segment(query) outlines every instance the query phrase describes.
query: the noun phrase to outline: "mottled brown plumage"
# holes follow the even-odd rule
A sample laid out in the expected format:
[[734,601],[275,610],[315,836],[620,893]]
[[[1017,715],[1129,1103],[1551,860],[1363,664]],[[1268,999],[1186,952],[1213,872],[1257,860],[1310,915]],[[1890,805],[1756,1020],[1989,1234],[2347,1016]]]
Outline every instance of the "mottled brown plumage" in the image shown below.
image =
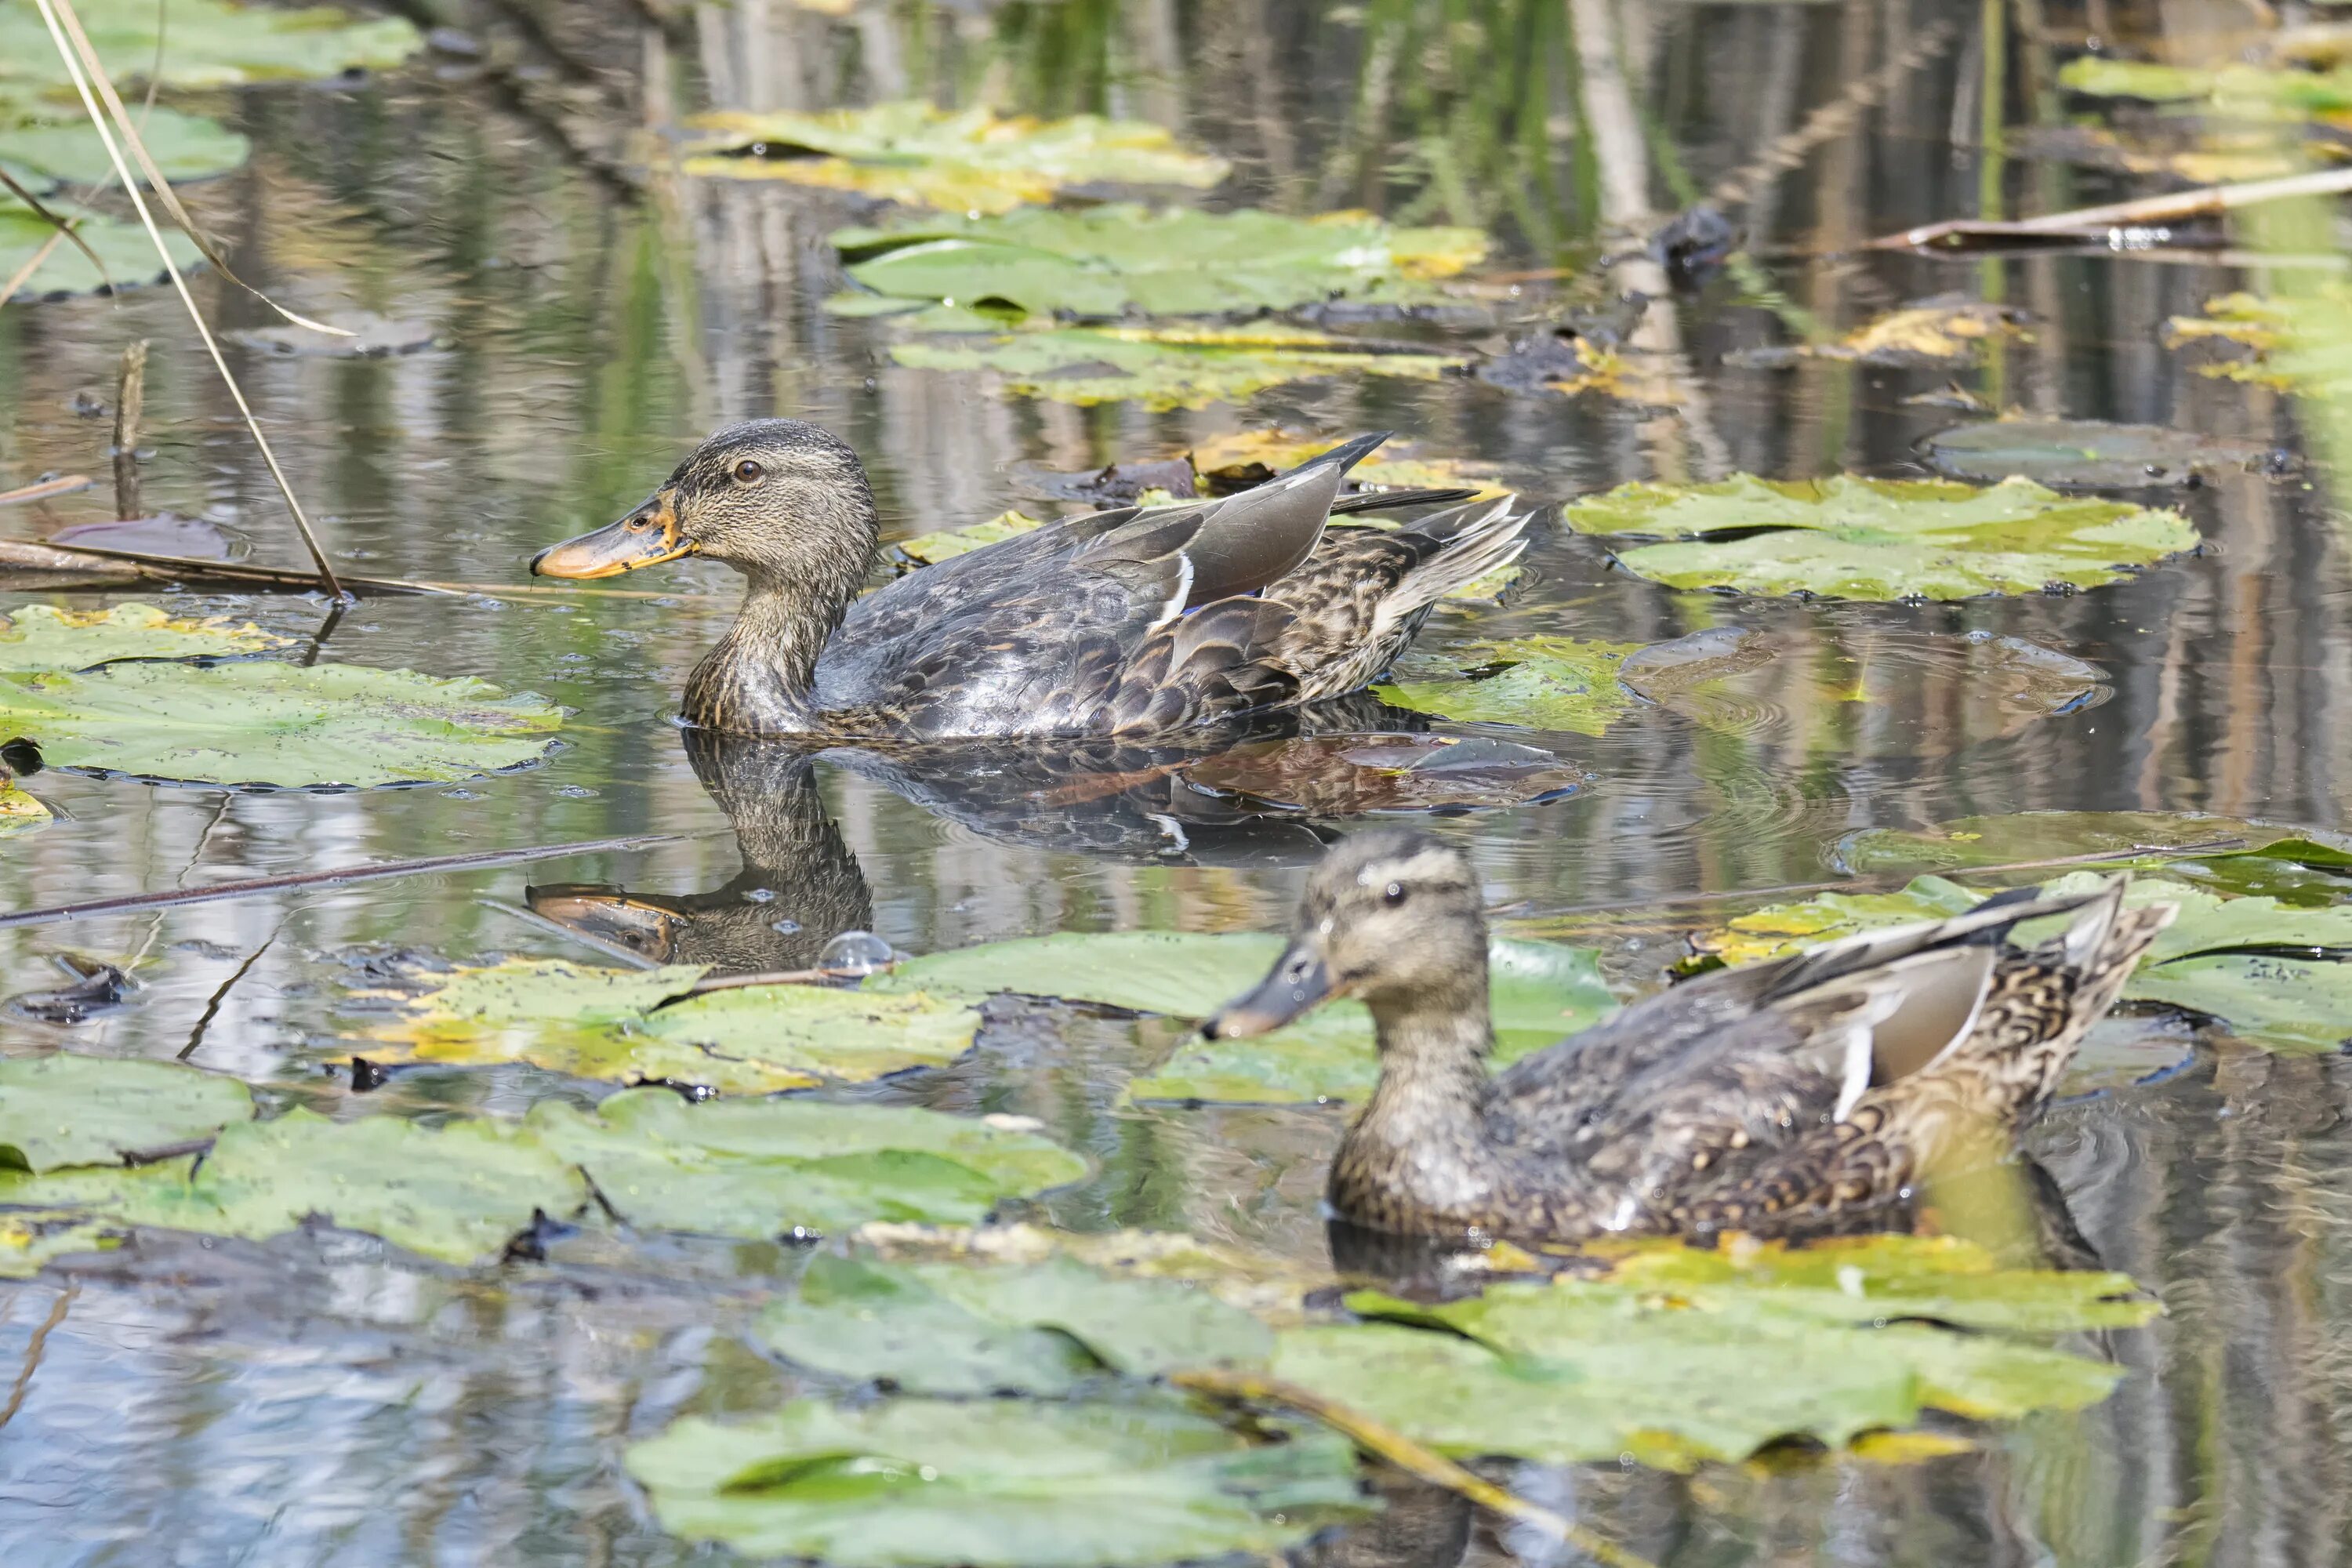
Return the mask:
[[[1248,1035],[1278,1026],[1329,996],[1360,995],[1373,1011],[1381,1049],[1381,1080],[1334,1160],[1328,1194],[1334,1211],[1354,1224],[1393,1233],[1577,1240],[1600,1236],[1808,1228],[1845,1222],[1902,1202],[1925,1170],[2008,1146],[2017,1126],[2045,1104],[2081,1037],[2107,1009],[2173,908],[2123,909],[2121,881],[2073,897],[2002,896],[1956,920],[1866,934],[1806,952],[1699,975],[1490,1077],[1486,939],[1477,883],[1460,854],[1417,832],[1354,835],[1335,848],[1309,879],[1293,942],[1265,984],[1207,1025],[1213,1036]],[[2027,950],[2005,942],[2021,920],[2071,914],[2064,932]]]
[[735,565],[750,583],[740,618],[688,679],[684,714],[698,726],[738,733],[859,740],[1166,735],[1359,689],[1403,647],[1438,597],[1517,557],[1524,521],[1504,501],[1474,502],[1385,531],[1326,528],[1346,471],[1385,437],[1361,437],[1257,488],[1227,498],[1068,518],[859,594],[879,539],[873,497],[856,453],[824,430],[793,420],[761,420],[722,430],[704,442],[642,506],[612,526],[543,551],[533,570],[560,577],[601,577],[699,552]]

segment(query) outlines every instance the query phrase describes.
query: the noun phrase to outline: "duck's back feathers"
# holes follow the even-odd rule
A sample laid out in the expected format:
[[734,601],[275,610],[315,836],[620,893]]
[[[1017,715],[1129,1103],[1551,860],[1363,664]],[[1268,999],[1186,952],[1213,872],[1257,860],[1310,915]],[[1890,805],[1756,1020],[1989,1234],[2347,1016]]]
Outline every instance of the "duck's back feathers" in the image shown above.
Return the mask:
[[[1805,953],[1703,975],[1515,1066],[1494,1081],[1486,1121],[1518,1180],[1539,1184],[1584,1206],[1591,1228],[1701,1230],[1870,1207],[1895,1200],[1958,1137],[2007,1133],[2047,1101],[2082,1036],[2112,1004],[2138,958],[2171,918],[2171,906],[2123,910],[2120,880],[2084,894],[1992,903],[1951,921],[1864,934]],[[2011,928],[2025,920],[2072,913],[2066,930],[2029,950],[2002,945]]]
[[1391,531],[1325,529],[1345,470],[1383,437],[1366,436],[1253,490],[1208,501],[1068,519],[910,574],[856,602],[825,646],[815,679],[816,703],[829,728],[850,734],[930,737],[1160,733],[1354,690],[1391,660],[1441,595],[1516,555],[1518,527],[1503,502],[1455,508]]

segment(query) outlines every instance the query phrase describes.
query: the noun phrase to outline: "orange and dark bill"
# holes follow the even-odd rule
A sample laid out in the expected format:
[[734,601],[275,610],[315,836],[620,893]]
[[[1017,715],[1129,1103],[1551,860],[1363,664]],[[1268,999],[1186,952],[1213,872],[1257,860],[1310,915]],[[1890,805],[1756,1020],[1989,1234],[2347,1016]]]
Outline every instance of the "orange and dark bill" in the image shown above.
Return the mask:
[[597,884],[553,884],[527,888],[526,903],[531,912],[603,943],[660,963],[668,962],[688,922],[680,913],[650,900],[635,898],[623,889]]
[[1265,1034],[1293,1021],[1332,996],[1331,980],[1325,965],[1303,940],[1294,942],[1279,958],[1264,982],[1246,994],[1228,1004],[1202,1025],[1202,1034],[1211,1039],[1244,1037]]
[[674,496],[667,489],[658,491],[639,508],[612,524],[548,548],[531,560],[533,574],[572,579],[596,579],[671,561],[694,552],[695,545],[681,539]]

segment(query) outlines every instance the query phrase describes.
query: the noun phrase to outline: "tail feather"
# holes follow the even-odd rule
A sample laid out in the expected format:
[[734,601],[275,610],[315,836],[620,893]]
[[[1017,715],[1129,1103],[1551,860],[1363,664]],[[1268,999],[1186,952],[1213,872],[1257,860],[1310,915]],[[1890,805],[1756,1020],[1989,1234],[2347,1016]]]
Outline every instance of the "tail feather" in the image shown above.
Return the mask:
[[1533,513],[1510,514],[1514,497],[1507,496],[1491,502],[1475,502],[1414,523],[1408,531],[1435,542],[1437,552],[1405,574],[1402,581],[1378,602],[1371,634],[1375,642],[1385,637],[1407,618],[1457,589],[1515,562],[1527,547],[1523,532]]

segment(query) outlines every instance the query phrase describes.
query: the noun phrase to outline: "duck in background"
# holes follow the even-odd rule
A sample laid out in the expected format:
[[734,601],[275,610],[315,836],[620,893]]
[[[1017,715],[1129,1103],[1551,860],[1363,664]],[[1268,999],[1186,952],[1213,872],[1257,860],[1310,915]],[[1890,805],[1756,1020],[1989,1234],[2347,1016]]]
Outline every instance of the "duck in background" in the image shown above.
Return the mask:
[[688,678],[683,712],[693,725],[736,733],[866,741],[1165,735],[1355,692],[1395,658],[1444,594],[1516,560],[1527,515],[1512,515],[1510,498],[1458,505],[1387,531],[1326,528],[1347,471],[1387,437],[1359,437],[1253,489],[1214,500],[1074,516],[926,569],[860,596],[880,538],[873,494],[856,453],[827,431],[796,420],[767,419],[730,426],[707,438],[644,504],[609,526],[544,550],[531,563],[536,574],[593,580],[698,553],[729,563],[750,580],[738,621]]

